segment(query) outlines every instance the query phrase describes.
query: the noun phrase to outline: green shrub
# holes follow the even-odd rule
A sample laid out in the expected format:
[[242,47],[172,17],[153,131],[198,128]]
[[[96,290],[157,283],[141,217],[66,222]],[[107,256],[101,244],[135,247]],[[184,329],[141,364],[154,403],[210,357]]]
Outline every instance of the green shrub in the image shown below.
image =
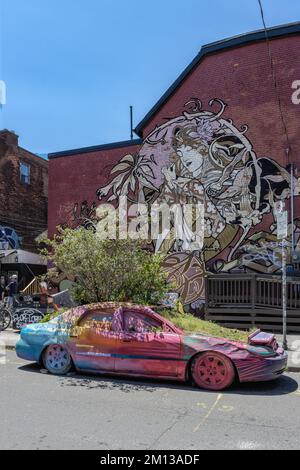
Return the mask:
[[132,240],[100,240],[93,231],[82,228],[76,230],[64,229],[52,240],[47,240],[48,249],[42,250],[48,259],[68,277],[76,279],[71,293],[75,301],[81,304],[106,301],[129,301],[142,304],[156,304],[170,289],[166,273],[162,271],[162,256],[145,251],[139,242]]

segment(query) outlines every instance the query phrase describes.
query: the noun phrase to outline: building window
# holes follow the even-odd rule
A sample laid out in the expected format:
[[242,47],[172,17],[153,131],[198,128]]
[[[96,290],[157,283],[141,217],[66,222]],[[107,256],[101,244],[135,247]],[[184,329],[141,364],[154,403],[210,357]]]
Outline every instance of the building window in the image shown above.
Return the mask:
[[20,178],[22,183],[25,184],[30,184],[30,167],[29,165],[22,162],[20,164]]

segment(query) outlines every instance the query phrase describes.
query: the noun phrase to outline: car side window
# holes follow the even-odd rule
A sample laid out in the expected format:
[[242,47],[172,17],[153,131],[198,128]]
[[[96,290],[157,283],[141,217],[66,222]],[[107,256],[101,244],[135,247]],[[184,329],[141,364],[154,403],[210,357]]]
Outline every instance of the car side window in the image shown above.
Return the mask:
[[90,328],[95,328],[99,330],[106,331],[111,331],[112,329],[112,325],[113,315],[114,314],[105,312],[97,311],[93,311],[89,313],[80,321],[79,327]]
[[162,323],[146,315],[136,312],[125,311],[124,314],[124,331],[131,333],[140,333],[151,332],[162,331],[163,327]]

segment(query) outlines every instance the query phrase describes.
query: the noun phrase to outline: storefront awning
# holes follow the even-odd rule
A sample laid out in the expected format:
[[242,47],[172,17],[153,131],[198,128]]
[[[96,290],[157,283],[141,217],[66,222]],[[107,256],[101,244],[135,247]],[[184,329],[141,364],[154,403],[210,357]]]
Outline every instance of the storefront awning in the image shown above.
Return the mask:
[[4,260],[2,259],[5,258],[9,257],[9,256],[17,253],[17,250],[0,250],[0,260]]
[[33,253],[23,250],[0,250],[0,256],[1,264],[21,264],[36,265],[40,265],[47,266],[47,262],[44,257],[40,256],[39,254]]

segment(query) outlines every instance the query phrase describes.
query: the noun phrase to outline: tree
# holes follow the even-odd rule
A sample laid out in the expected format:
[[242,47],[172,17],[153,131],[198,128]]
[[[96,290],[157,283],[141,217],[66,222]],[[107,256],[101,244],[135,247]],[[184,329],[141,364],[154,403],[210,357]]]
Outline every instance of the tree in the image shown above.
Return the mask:
[[149,253],[143,249],[140,242],[132,240],[100,240],[93,231],[82,228],[76,230],[68,229],[63,229],[51,240],[46,240],[47,248],[43,250],[43,254],[60,270],[64,273],[66,277],[75,278],[72,294],[75,300],[81,304],[106,301],[131,301],[135,303],[150,304],[156,304],[170,289],[166,273],[162,271],[162,259],[161,255]]

